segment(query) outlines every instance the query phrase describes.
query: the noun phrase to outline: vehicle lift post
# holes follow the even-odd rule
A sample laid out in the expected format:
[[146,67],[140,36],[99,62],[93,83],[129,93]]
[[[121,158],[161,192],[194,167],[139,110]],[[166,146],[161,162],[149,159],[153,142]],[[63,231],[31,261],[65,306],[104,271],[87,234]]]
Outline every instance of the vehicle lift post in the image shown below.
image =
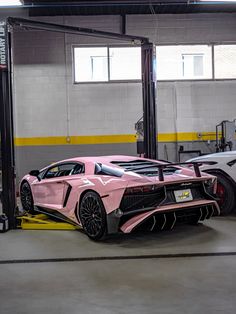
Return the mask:
[[56,32],[67,33],[77,35],[89,36],[112,39],[120,41],[125,41],[135,45],[139,44],[141,46],[142,70],[143,111],[144,123],[144,156],[147,158],[157,159],[156,111],[155,94],[154,55],[154,45],[150,43],[148,38],[139,36],[122,34],[102,31],[86,28],[57,24],[41,22],[19,18],[14,18],[10,17],[2,21],[0,19],[0,88],[0,93],[1,139],[3,174],[2,172],[3,182],[3,193],[2,197],[3,211],[8,217],[10,230],[16,227],[15,218],[16,199],[15,192],[15,175],[14,152],[13,121],[12,98],[12,87],[11,32],[14,28],[29,29],[33,29]]
[[13,117],[12,94],[11,57],[11,34],[8,30],[8,24],[7,20],[0,20],[0,128],[1,136],[0,145],[2,161],[2,189],[1,198],[3,209],[3,213],[7,216],[9,228],[12,229],[16,227],[15,220],[16,197],[15,192],[15,169],[14,148],[13,125]]

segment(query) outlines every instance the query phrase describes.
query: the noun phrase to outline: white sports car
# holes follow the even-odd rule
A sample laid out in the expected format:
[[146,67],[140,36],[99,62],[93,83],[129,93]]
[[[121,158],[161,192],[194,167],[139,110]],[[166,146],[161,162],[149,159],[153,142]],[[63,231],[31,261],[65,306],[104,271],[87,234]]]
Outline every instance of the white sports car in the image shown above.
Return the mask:
[[217,188],[217,195],[219,199],[218,203],[219,203],[221,210],[221,215],[232,213],[230,212],[236,211],[236,151],[226,151],[228,152],[223,152],[206,155],[194,158],[188,161],[206,162],[210,164],[204,164],[200,167],[202,172],[203,171],[213,175],[217,176],[218,181]]

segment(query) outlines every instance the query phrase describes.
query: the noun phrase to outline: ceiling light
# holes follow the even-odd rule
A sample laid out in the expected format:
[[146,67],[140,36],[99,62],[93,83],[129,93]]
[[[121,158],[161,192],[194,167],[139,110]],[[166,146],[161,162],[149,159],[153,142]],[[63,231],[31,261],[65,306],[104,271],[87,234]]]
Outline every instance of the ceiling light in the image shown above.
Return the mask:
[[0,7],[5,7],[20,6],[24,4],[19,0],[0,0]]

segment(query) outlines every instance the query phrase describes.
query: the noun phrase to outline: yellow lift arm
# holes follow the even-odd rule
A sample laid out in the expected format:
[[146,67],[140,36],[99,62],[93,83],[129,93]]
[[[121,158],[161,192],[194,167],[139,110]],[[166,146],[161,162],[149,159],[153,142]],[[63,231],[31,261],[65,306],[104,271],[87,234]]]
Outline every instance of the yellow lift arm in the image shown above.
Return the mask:
[[64,222],[58,222],[51,220],[48,216],[44,214],[41,214],[33,215],[28,214],[23,216],[18,216],[17,218],[18,224],[17,222],[18,228],[25,230],[76,230],[80,229],[80,227]]

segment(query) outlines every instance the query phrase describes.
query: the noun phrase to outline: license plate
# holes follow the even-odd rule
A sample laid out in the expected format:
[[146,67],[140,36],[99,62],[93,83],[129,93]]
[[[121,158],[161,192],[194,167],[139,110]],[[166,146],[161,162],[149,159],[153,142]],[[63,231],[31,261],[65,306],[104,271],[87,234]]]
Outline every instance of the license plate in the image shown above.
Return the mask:
[[184,190],[180,190],[174,191],[174,195],[175,195],[176,202],[183,202],[192,201],[193,199],[192,194],[190,189],[186,189]]

